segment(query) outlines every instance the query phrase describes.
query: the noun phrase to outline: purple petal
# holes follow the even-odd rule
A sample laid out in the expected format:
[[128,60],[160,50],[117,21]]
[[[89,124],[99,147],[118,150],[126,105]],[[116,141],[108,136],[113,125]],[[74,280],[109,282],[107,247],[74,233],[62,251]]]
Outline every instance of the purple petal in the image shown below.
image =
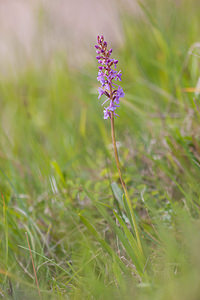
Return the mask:
[[111,114],[109,110],[107,109],[109,108],[105,108],[104,111],[104,119],[106,119],[111,118]]
[[109,99],[108,97],[102,104],[102,107]]
[[100,87],[98,89],[99,94],[98,99],[104,94],[104,90]]

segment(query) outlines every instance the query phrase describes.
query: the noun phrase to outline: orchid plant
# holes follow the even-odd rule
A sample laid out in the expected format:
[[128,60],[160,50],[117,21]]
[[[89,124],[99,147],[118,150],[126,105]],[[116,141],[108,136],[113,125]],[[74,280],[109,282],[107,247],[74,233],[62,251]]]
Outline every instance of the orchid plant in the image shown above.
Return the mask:
[[120,107],[120,98],[123,98],[125,94],[123,90],[116,82],[121,81],[121,75],[122,77],[121,71],[117,71],[116,68],[119,61],[112,58],[111,59],[112,49],[108,49],[108,45],[103,36],[97,36],[97,43],[95,46],[97,55],[96,58],[99,64],[99,69],[97,79],[101,84],[101,87],[98,88],[99,95],[98,98],[101,98],[104,94],[107,98],[102,105],[109,104],[107,107],[104,107],[104,119],[111,119],[111,130],[112,140],[115,158],[117,168],[121,184],[123,188],[126,200],[130,211],[131,217],[131,221],[134,227],[138,248],[143,255],[143,251],[141,242],[138,228],[135,216],[127,189],[126,185],[123,179],[120,165],[118,152],[116,144],[115,132],[114,121],[114,117],[118,116],[116,109]]

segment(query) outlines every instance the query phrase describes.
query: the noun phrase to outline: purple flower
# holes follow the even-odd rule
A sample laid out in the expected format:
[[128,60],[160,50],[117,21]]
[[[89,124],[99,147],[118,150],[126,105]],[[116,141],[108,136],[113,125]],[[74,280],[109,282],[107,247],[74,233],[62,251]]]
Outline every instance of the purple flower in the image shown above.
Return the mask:
[[114,112],[118,106],[119,107],[121,106],[114,104],[113,100],[112,102],[111,100],[110,103],[109,108],[108,106],[109,111],[113,111]]
[[117,80],[121,81],[121,77],[122,75],[120,70],[116,75],[115,80]]
[[115,69],[118,62],[118,60],[114,60],[114,61]]
[[123,98],[125,95],[123,89],[119,86],[117,91],[117,95],[119,98]]
[[123,90],[119,85],[118,90],[113,91],[115,92],[114,100],[116,104],[119,104],[119,99],[124,97],[124,95],[125,95]]
[[99,71],[98,73],[97,80],[103,85],[101,86],[105,85],[106,81],[104,77],[105,75],[103,72]]
[[98,99],[104,94],[104,90],[100,87],[98,88],[99,94]]
[[110,102],[108,107],[104,107],[104,119],[112,118],[111,117],[112,115],[117,116],[118,116],[115,111],[119,106],[120,108],[119,102],[120,104],[119,99],[125,96],[122,88],[118,85],[118,89],[115,89],[116,83],[112,82],[115,80],[116,82],[117,80],[121,81],[121,75],[122,77],[121,71],[118,72],[112,68],[114,67],[116,69],[117,63],[118,65],[118,60],[117,60],[110,58],[112,51],[112,49],[107,49],[107,42],[105,41],[103,36],[97,36],[97,45],[95,45],[96,51],[98,55],[96,57],[100,65],[98,74],[97,79],[101,84],[101,87],[98,88],[99,94],[98,98],[105,94],[107,98],[102,105],[104,105],[107,101],[111,101]]
[[104,119],[106,119],[111,118],[111,113],[108,108],[105,108],[104,111]]

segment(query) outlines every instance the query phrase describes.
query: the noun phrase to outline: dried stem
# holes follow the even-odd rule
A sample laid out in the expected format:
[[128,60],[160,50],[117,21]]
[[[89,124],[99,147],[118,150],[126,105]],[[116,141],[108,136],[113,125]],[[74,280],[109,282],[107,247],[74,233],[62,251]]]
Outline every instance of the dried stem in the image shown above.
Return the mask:
[[34,273],[35,279],[36,284],[40,300],[41,298],[42,300],[41,295],[39,285],[37,277],[37,275],[35,267],[33,258],[30,245],[27,232],[25,232],[26,236],[29,249],[31,259]]

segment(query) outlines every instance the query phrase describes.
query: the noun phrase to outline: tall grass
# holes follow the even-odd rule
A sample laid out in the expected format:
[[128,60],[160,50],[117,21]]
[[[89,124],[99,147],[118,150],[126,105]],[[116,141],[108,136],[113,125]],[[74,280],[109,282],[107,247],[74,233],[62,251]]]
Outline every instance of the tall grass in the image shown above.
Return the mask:
[[199,1],[159,1],[153,0],[144,2],[142,15],[137,17],[122,15],[125,40],[124,45],[118,52],[123,73],[123,85],[126,95],[121,108],[120,117],[116,123],[118,145],[120,149],[120,160],[142,237],[145,259],[137,249],[130,213],[123,196],[112,152],[109,122],[102,121],[102,112],[97,100],[96,87],[96,65],[92,62],[82,71],[69,69],[63,58],[55,57],[54,63],[37,69],[31,67],[16,77],[0,78],[0,188],[1,192],[0,247],[0,295],[5,298],[18,299],[37,299],[38,293],[25,232],[27,232],[39,283],[40,293],[44,299],[199,299],[199,276],[200,262],[199,258],[200,158],[199,128],[200,114],[199,95],[186,92],[186,88],[196,86],[199,76],[198,42],[199,16]]

